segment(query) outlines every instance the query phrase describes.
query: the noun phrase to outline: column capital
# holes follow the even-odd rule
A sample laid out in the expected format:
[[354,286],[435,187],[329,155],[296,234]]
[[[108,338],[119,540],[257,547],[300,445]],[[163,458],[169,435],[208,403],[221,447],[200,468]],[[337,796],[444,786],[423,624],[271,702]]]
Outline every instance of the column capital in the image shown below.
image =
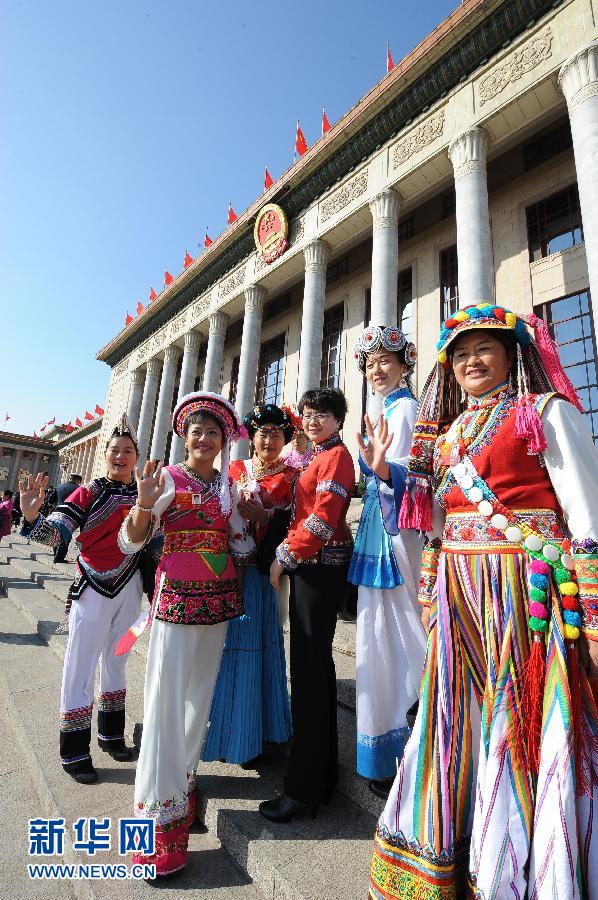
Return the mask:
[[190,351],[199,350],[202,338],[201,333],[197,331],[192,329],[184,334],[184,351]]
[[228,314],[221,311],[215,311],[209,315],[209,335],[225,335],[227,329],[230,322],[230,317]]
[[372,215],[374,228],[397,228],[399,215],[404,199],[400,192],[394,189],[387,189],[376,195],[369,203],[370,210]]
[[136,369],[131,372],[131,384],[136,384],[138,385],[143,384],[145,377],[146,372],[142,369]]
[[598,41],[595,41],[567,59],[561,67],[558,76],[559,85],[568,105],[570,115],[579,106],[589,98],[598,95]]
[[146,366],[146,371],[147,375],[159,375],[162,367],[162,361],[157,357],[153,357],[147,361]]
[[165,350],[164,355],[164,365],[176,365],[181,354],[181,349],[175,344],[173,344],[168,346]]
[[327,262],[330,248],[326,242],[320,239],[318,239],[306,245],[304,249],[305,265],[305,271],[317,273],[326,274]]
[[264,303],[267,291],[261,285],[250,285],[244,290],[245,298],[245,311],[249,311],[262,312]]
[[480,127],[474,127],[460,134],[451,141],[448,148],[448,155],[453,165],[455,178],[456,181],[469,174],[477,171],[486,172],[486,154],[489,138],[487,131]]

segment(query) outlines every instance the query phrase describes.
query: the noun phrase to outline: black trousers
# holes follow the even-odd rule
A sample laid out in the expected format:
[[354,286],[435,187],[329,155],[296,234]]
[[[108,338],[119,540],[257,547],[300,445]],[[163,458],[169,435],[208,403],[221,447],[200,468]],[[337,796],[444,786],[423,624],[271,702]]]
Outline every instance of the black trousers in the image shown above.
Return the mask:
[[291,706],[293,730],[293,740],[284,788],[286,794],[296,800],[309,803],[319,802],[334,789],[337,779],[338,757],[336,679],[332,648],[338,609],[344,594],[348,569],[344,566],[305,565],[299,567],[291,578],[289,609],[290,636]]
[[59,545],[55,546],[53,551],[54,561],[59,562],[63,562],[65,561],[69,545],[62,541]]

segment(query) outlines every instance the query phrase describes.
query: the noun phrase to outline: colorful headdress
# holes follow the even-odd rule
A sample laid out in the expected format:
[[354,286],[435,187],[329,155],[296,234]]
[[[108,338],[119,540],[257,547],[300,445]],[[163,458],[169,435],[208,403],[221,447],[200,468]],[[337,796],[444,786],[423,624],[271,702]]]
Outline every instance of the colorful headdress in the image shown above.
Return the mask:
[[222,396],[211,392],[193,392],[180,399],[173,413],[173,429],[178,436],[183,438],[185,434],[185,425],[191,415],[204,415],[212,418],[219,422],[222,427],[224,436],[224,442],[221,452],[221,481],[220,504],[223,512],[226,516],[230,512],[232,505],[229,483],[230,443],[248,436],[233,405]]
[[291,440],[295,428],[288,413],[283,409],[274,404],[256,404],[249,414],[244,418],[243,422],[251,439],[253,438],[257,430],[266,425],[272,425],[281,429],[284,435],[285,443],[287,443]]
[[302,418],[297,411],[295,405],[284,404],[281,408],[288,416],[294,429],[295,433],[301,433],[304,431]]
[[417,355],[415,345],[409,341],[403,332],[395,326],[369,325],[360,334],[355,345],[355,357],[360,372],[365,375],[366,360],[369,355],[383,348],[389,351],[403,355],[405,364],[412,370],[416,363]]
[[[530,393],[558,392],[582,411],[581,405],[574,388],[561,365],[556,347],[544,322],[534,315],[525,316],[516,314],[506,308],[487,303],[482,303],[458,311],[443,323],[438,344],[438,363],[431,372],[422,392],[408,465],[408,480],[399,517],[399,527],[431,531],[431,512],[433,457],[435,443],[443,427],[451,423],[463,411],[464,405],[459,387],[450,366],[447,349],[461,333],[472,329],[499,330],[513,334],[516,350],[516,359],[513,367],[516,375],[518,399],[514,436],[527,441],[528,453],[538,454],[547,447],[539,415],[529,397]],[[528,326],[534,329],[535,341],[528,330]]]
[[129,437],[137,449],[138,445],[136,432],[126,413],[122,413],[114,427],[109,439],[126,436]]

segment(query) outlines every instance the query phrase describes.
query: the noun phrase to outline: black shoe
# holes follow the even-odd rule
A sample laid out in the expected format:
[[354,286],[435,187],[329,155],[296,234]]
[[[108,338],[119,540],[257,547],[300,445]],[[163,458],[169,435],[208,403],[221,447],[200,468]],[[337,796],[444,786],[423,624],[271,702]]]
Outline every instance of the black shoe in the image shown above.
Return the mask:
[[126,746],[123,739],[115,741],[103,741],[98,738],[98,744],[101,749],[112,757],[115,761],[122,762],[126,762],[130,761],[134,758],[133,749]]
[[406,714],[406,721],[409,728],[412,731],[414,727],[418,711],[419,703],[418,699],[408,710]]
[[298,815],[310,810],[312,819],[317,815],[318,808],[318,804],[307,803],[295,800],[284,793],[270,800],[260,803],[259,808],[260,814],[270,821],[278,823],[287,823],[294,819]]
[[389,778],[385,779],[373,779],[368,782],[368,786],[371,792],[377,797],[381,799],[386,800],[393,784],[394,778]]
[[76,781],[81,784],[90,784],[98,782],[98,774],[90,758],[78,763],[63,765],[64,771],[72,777]]

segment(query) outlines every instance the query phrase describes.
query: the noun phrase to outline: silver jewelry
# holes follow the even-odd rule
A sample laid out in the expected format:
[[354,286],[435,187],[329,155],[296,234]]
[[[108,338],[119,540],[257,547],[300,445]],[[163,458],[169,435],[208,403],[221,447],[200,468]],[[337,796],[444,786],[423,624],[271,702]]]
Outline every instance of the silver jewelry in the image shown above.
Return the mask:
[[153,507],[147,508],[144,507],[139,504],[139,502],[136,502],[136,507],[141,511],[149,514],[153,513]]

